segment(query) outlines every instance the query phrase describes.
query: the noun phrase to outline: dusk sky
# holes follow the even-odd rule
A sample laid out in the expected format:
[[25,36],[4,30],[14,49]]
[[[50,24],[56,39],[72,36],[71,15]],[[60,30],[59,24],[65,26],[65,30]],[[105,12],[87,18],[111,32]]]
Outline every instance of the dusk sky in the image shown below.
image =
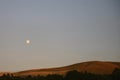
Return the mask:
[[[81,62],[90,61],[115,61],[120,62],[120,0],[0,0],[0,72],[3,71],[18,71],[30,69],[43,68],[59,67]],[[26,40],[30,40],[30,44],[26,44]]]

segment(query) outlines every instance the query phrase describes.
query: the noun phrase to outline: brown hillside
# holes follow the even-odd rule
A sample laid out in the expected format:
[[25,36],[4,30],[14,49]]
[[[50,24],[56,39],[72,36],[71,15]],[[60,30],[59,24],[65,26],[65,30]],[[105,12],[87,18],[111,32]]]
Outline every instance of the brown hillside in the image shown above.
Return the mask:
[[68,71],[75,70],[82,72],[86,72],[85,71],[92,73],[99,74],[111,74],[114,69],[116,68],[120,68],[120,62],[108,62],[94,61],[89,61],[91,62],[87,62],[79,63],[68,66],[56,68],[41,69],[37,69],[22,71],[14,73],[12,73],[16,76],[20,76],[33,75],[31,76],[41,75],[56,74],[58,74],[65,75]]

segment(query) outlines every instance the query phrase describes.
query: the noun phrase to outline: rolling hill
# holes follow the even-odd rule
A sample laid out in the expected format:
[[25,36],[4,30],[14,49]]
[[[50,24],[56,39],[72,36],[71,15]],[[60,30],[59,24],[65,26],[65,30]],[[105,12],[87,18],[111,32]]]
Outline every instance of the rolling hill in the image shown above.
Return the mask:
[[54,68],[40,69],[35,69],[22,71],[11,73],[15,76],[25,76],[30,75],[35,76],[40,75],[45,76],[49,74],[57,74],[64,75],[69,71],[76,70],[80,72],[85,72],[85,71],[90,73],[101,74],[111,74],[115,68],[119,68],[120,70],[120,62],[110,62],[96,61],[91,61],[87,62],[84,62],[71,65],[67,66]]

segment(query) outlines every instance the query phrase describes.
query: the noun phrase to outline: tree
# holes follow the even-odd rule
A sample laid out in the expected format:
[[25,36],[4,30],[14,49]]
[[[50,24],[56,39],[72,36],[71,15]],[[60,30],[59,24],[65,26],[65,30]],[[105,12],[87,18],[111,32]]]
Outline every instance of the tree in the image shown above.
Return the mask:
[[66,74],[65,79],[66,80],[83,80],[83,74],[75,70],[71,71],[70,71]]
[[115,69],[112,73],[112,79],[115,80],[120,80],[120,69],[116,68]]

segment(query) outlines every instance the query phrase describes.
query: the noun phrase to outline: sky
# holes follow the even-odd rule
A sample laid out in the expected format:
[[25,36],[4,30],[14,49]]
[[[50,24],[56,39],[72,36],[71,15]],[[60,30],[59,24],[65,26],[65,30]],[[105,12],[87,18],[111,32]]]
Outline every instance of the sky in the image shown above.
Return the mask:
[[[120,62],[120,1],[118,0],[0,0],[0,72],[5,71],[18,71],[30,69],[43,68],[59,67],[87,61],[111,61]],[[26,44],[26,40],[30,40],[30,44]]]

